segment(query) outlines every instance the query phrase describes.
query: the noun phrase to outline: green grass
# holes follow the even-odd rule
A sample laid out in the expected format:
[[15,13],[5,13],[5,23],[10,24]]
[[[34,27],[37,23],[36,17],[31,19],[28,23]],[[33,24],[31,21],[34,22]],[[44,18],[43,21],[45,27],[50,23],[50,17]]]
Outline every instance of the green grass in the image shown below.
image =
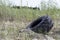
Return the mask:
[[50,16],[55,19],[60,17],[60,9],[52,8],[54,9],[41,10],[37,10],[26,8],[21,8],[19,9],[15,8],[17,9],[8,7],[0,6],[0,18],[7,19],[11,17],[12,18],[14,18],[14,20],[18,20],[29,21],[33,20],[40,16],[48,14]]

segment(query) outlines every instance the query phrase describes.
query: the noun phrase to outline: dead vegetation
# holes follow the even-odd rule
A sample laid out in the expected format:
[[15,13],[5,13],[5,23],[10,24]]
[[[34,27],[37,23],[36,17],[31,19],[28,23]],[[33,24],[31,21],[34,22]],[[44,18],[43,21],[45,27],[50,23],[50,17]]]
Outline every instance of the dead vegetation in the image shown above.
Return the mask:
[[[29,23],[30,22],[22,22],[24,21],[19,22],[13,21],[14,22],[7,21],[4,21],[0,22],[0,40],[44,40],[45,39],[42,34],[38,34],[31,31],[31,30],[27,32],[25,31],[26,32],[21,32],[19,33],[20,30],[24,30]],[[59,40],[60,38],[60,30],[59,23],[57,23],[57,19],[56,21],[54,21],[56,25],[54,25],[54,27],[50,32],[48,35],[50,36],[50,40],[53,38],[55,40]],[[49,38],[49,37],[48,36],[48,38]]]

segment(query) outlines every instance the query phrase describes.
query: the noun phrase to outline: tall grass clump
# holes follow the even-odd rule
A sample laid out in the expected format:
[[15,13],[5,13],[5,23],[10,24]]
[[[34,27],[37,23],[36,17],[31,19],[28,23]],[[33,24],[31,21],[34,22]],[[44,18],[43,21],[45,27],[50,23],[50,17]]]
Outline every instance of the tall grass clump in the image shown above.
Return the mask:
[[[55,19],[60,17],[57,16],[60,16],[60,9],[57,9],[55,5],[51,4],[49,4],[50,0],[47,4],[44,3],[47,3],[43,1],[41,4],[41,10],[32,9],[28,8],[25,7],[25,8],[22,7],[18,9],[19,8],[15,8],[8,6],[7,7],[4,3],[4,5],[0,5],[0,18],[4,19],[5,20],[13,20],[26,21],[30,21],[35,19],[40,16],[48,14],[49,16],[53,16],[51,17]],[[10,5],[10,4],[9,3],[9,5]]]

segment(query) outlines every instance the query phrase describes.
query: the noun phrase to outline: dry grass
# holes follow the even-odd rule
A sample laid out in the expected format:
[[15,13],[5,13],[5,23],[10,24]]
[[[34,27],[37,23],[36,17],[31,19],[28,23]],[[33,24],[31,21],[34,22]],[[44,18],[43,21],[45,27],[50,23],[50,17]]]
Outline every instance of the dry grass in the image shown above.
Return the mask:
[[[37,38],[39,40],[43,40],[45,38],[40,34],[38,34],[31,31],[27,32],[20,32],[19,34],[19,31],[23,29],[24,30],[29,23],[30,22],[22,22],[24,21],[18,22],[14,21],[12,22],[8,21],[4,21],[0,23],[0,40],[4,40],[2,39],[7,40],[33,40]],[[49,36],[52,36],[54,39],[59,40],[60,38],[60,31],[59,22],[57,25],[54,25],[54,29],[49,33]],[[56,24],[57,22],[58,21],[54,21],[55,23]],[[51,32],[52,32],[52,33],[51,34]]]

